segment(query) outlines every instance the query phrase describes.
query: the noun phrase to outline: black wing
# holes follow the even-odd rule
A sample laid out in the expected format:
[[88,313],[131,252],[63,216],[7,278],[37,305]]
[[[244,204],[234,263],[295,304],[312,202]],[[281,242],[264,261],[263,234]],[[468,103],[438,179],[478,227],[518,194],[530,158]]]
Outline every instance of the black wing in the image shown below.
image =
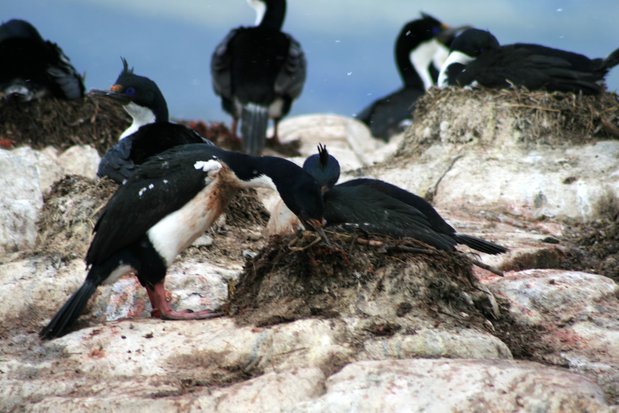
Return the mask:
[[370,231],[399,237],[405,236],[414,238],[444,250],[453,250],[456,244],[456,240],[452,236],[435,231],[425,214],[416,208],[401,201],[383,192],[364,185],[337,185],[324,195],[324,215],[328,225],[347,224],[357,224]]
[[83,78],[72,65],[67,57],[60,48],[60,47],[53,43],[48,41],[47,46],[49,50],[50,56],[53,56],[53,61],[46,70],[50,80],[55,86],[56,96],[69,100],[78,99],[84,96],[85,88]]
[[356,117],[368,126],[373,136],[387,140],[393,135],[402,131],[401,125],[403,121],[412,120],[412,115],[417,100],[425,91],[414,88],[403,87],[395,92],[375,101],[370,105],[361,111]]
[[342,183],[336,186],[364,186],[380,192],[410,206],[424,215],[433,229],[439,232],[447,234],[455,234],[455,229],[448,224],[427,200],[417,195],[392,184],[380,180],[368,178],[358,178]]
[[221,151],[212,145],[195,144],[176,147],[153,157],[137,168],[134,174],[125,184],[120,186],[108,203],[95,226],[95,234],[86,256],[87,265],[100,263],[117,251],[136,242],[145,234],[147,230],[169,214],[179,209],[209,183],[206,173],[201,169],[196,169],[195,163],[199,161],[208,161]]
[[306,79],[307,71],[307,63],[305,55],[299,42],[289,35],[284,33],[289,42],[289,49],[283,65],[275,80],[275,93],[293,99],[297,98],[301,93]]
[[232,98],[231,68],[232,64],[232,58],[230,50],[231,42],[240,29],[233,29],[226,36],[217,46],[211,57],[211,76],[213,88],[216,94],[223,98],[230,99]]
[[120,184],[134,173],[136,166],[142,164],[149,158],[176,146],[195,143],[202,143],[213,145],[210,141],[203,137],[192,129],[180,124],[168,122],[159,122],[141,126],[135,133],[122,139],[106,152],[99,165],[97,175],[101,177],[109,177]]
[[600,92],[600,85],[603,75],[591,70],[591,61],[584,56],[536,45],[529,47],[525,45],[510,45],[488,51],[467,65],[465,69],[458,75],[457,83],[464,86],[476,81],[483,86],[495,88],[506,88],[512,84],[525,87],[530,90],[540,90],[589,93],[594,94]]

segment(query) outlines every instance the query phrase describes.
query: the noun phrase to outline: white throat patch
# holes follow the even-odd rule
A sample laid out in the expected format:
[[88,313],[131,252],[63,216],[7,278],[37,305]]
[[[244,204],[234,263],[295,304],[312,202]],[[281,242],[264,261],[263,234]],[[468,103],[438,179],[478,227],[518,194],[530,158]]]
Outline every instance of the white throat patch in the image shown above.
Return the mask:
[[255,25],[258,26],[262,21],[266,12],[266,5],[264,1],[256,0],[247,0],[248,4],[255,10],[256,14],[256,16]]
[[475,59],[474,58],[459,51],[452,51],[447,58],[443,64],[440,71],[438,81],[437,83],[439,88],[443,88],[448,86],[447,71],[448,66],[455,63],[460,64],[466,65]]
[[427,90],[434,85],[432,78],[429,71],[429,66],[433,61],[435,55],[439,48],[439,42],[435,39],[430,40],[422,43],[410,53],[410,59],[416,71],[421,78],[424,84],[424,88]]
[[153,112],[149,109],[143,106],[138,105],[133,102],[131,102],[124,106],[125,111],[132,117],[133,121],[131,125],[121,134],[119,140],[134,133],[142,126],[155,122],[155,116]]

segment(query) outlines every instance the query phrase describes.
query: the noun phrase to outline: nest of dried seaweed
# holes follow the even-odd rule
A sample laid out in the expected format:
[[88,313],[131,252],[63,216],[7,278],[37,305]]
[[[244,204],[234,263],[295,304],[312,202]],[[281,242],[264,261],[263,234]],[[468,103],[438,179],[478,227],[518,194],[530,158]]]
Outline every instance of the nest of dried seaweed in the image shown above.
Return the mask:
[[273,237],[253,260],[248,261],[238,281],[231,289],[228,311],[241,324],[267,325],[310,317],[376,317],[387,320],[397,320],[399,324],[410,324],[423,315],[431,314],[432,319],[456,321],[461,326],[475,325],[482,329],[487,317],[492,318],[499,312],[494,298],[471,274],[472,261],[464,254],[437,250],[413,239],[395,239],[383,236],[327,231],[331,245],[326,245],[316,234],[307,232],[288,236]]
[[469,90],[458,88],[435,89],[430,90],[417,101],[413,124],[406,133],[405,141],[400,151],[402,156],[417,153],[420,149],[437,141],[445,143],[473,143],[499,145],[503,144],[530,147],[541,144],[555,145],[570,144],[579,144],[598,139],[619,139],[619,97],[616,93],[606,92],[596,96],[557,92],[531,91],[521,88],[496,90],[490,89],[481,89]]
[[41,149],[47,146],[52,146],[59,149],[65,149],[74,145],[89,145],[95,147],[101,155],[117,141],[120,134],[130,123],[130,118],[123,108],[115,102],[106,98],[86,96],[82,99],[71,101],[52,99],[44,99],[27,102],[0,100],[0,138],[8,140],[15,146],[29,146],[35,149]]

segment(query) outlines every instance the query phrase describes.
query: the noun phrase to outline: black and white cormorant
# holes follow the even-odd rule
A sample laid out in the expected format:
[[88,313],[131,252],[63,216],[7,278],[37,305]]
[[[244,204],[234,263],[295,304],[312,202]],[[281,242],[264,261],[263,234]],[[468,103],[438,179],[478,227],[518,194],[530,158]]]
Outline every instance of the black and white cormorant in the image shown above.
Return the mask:
[[363,178],[350,180],[333,186],[339,177],[340,169],[338,161],[326,151],[326,147],[318,146],[319,153],[306,158],[303,168],[317,180],[323,193],[324,207],[324,216],[327,226],[346,224],[353,224],[368,232],[400,237],[411,237],[442,250],[452,251],[458,243],[482,252],[490,254],[500,254],[508,250],[504,247],[477,237],[459,233],[441,217],[431,204],[421,197],[389,183],[376,179]]
[[212,56],[211,65],[212,82],[215,93],[221,97],[223,109],[232,116],[232,133],[236,137],[237,121],[241,121],[241,132],[244,151],[253,155],[261,153],[265,144],[267,126],[269,118],[274,120],[274,133],[272,138],[277,142],[278,136],[278,123],[290,110],[292,102],[301,94],[305,80],[307,63],[301,45],[290,35],[281,31],[286,11],[286,0],[247,0],[257,10],[257,25],[253,27],[242,27],[232,30],[216,48]]
[[37,98],[49,96],[60,99],[71,100],[83,97],[85,88],[82,77],[71,64],[59,46],[49,41],[44,40],[34,26],[26,21],[18,19],[12,19],[0,25],[0,94],[8,98],[13,97],[23,101],[27,101]]
[[401,88],[390,94],[375,101],[361,111],[356,117],[369,127],[373,136],[386,140],[393,135],[402,131],[402,125],[411,120],[416,101],[425,91],[435,84],[438,77],[438,72],[449,53],[449,46],[455,35],[463,27],[451,28],[431,16],[422,12],[422,17],[407,23],[402,27],[395,44],[395,60],[403,84]]
[[121,135],[118,142],[101,158],[97,174],[100,177],[108,177],[119,183],[129,178],[137,166],[150,157],[174,146],[193,143],[211,143],[192,129],[180,124],[170,122],[165,98],[156,83],[149,78],[137,75],[130,69],[126,60],[122,58],[123,68],[116,81],[109,91],[93,90],[91,94],[100,95],[112,98],[122,103],[126,111],[132,118],[132,123]]
[[580,54],[535,44],[519,43],[501,46],[498,41],[490,32],[477,29],[470,29],[463,32],[453,41],[449,56],[442,68],[439,77],[439,86],[444,87],[452,85],[473,87],[478,85],[490,88],[508,88],[512,86],[521,86],[531,90],[538,90],[572,92],[581,92],[585,94],[597,94],[603,90],[605,76],[611,68],[619,64],[619,48],[604,59],[600,58],[592,59]]
[[89,270],[84,283],[68,300],[40,333],[41,338],[49,339],[66,334],[83,310],[87,302],[99,285],[112,283],[122,275],[133,272],[147,291],[152,307],[152,315],[165,319],[203,319],[217,315],[207,311],[187,312],[172,310],[165,297],[164,280],[167,268],[179,253],[187,247],[210,226],[225,209],[230,197],[241,187],[267,187],[276,189],[287,206],[306,226],[322,233],[323,207],[320,191],[316,180],[301,168],[288,160],[276,157],[258,157],[227,151],[205,144],[189,144],[176,147],[154,156],[138,167],[125,184],[120,186],[105,207],[94,228],[95,234],[86,256],[86,263]]

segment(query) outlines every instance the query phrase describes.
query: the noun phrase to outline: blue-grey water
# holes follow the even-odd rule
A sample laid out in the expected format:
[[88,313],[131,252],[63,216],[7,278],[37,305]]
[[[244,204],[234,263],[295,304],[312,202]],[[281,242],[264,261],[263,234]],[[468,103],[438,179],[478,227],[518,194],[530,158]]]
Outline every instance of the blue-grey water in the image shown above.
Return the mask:
[[[293,106],[292,114],[325,112],[353,115],[372,100],[397,88],[400,82],[393,60],[393,43],[402,25],[424,11],[451,25],[469,24],[492,31],[502,43],[532,42],[582,53],[591,57],[604,57],[619,46],[619,0],[447,0],[289,0],[284,29],[300,40],[308,59],[308,77],[303,94]],[[126,57],[137,73],[148,76],[158,83],[167,99],[172,117],[229,121],[211,87],[209,71],[210,56],[215,46],[232,27],[254,24],[254,11],[242,0],[1,0],[0,19],[23,18],[34,24],[44,37],[60,44],[78,70],[85,73],[87,88],[109,88],[121,69],[120,55]],[[609,90],[619,90],[619,66],[607,78]]]

